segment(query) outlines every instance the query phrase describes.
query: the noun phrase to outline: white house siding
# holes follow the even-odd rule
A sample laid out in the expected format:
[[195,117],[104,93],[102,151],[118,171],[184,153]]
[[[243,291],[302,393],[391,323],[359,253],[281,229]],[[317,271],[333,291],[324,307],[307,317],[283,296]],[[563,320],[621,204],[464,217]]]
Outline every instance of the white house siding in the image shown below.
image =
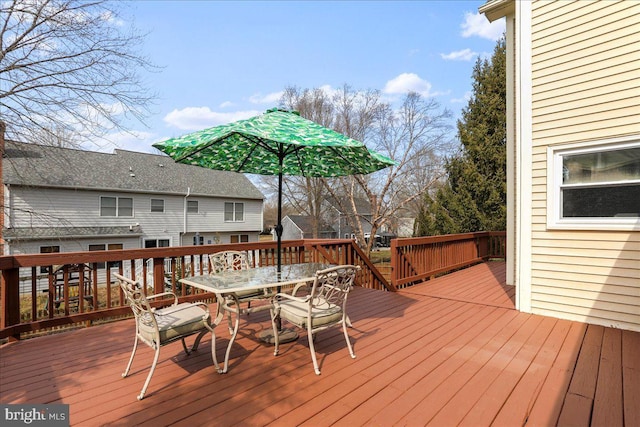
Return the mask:
[[532,6],[532,121],[533,125],[532,156],[532,231],[531,308],[535,313],[640,331],[640,231],[572,231],[547,229],[547,146],[640,135],[640,1],[580,1],[537,1]]
[[[113,243],[127,243],[126,248],[141,248],[145,239],[169,239],[171,246],[182,245],[180,237],[185,230],[187,234],[184,244],[193,244],[193,235],[197,232],[206,237],[204,242],[229,243],[231,234],[250,234],[250,241],[258,241],[258,235],[262,228],[261,200],[247,200],[230,198],[190,197],[189,200],[199,200],[199,213],[187,213],[185,229],[184,195],[146,194],[123,192],[42,188],[11,186],[7,194],[10,199],[11,212],[5,223],[15,228],[73,227],[140,226],[143,236],[134,238],[136,243],[125,237],[116,239]],[[133,198],[134,217],[100,217],[100,200],[101,196]],[[224,222],[224,202],[243,202],[245,209],[244,222]],[[70,240],[60,246],[61,251],[78,250],[87,250],[90,244],[106,243],[106,238],[87,239],[83,238]],[[12,250],[13,253],[38,253],[43,241],[24,243]],[[165,212],[151,212],[151,198],[165,200]],[[26,252],[27,247],[34,250]]]

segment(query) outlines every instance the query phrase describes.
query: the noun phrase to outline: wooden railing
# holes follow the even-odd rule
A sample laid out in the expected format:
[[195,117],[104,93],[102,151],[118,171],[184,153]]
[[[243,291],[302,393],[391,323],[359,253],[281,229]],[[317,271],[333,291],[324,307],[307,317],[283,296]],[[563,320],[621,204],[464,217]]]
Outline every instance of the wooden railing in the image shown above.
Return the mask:
[[[275,241],[250,243],[122,250],[0,256],[0,268],[2,275],[0,290],[0,338],[19,339],[21,335],[43,330],[49,330],[75,324],[82,324],[129,315],[130,311],[113,277],[115,272],[140,280],[148,293],[159,293],[169,287],[178,295],[181,301],[212,300],[214,296],[183,285],[178,280],[184,276],[207,273],[209,268],[208,255],[223,250],[236,250],[249,251],[253,265],[275,265],[277,261]],[[322,240],[286,241],[282,243],[282,264],[289,264],[315,261],[336,264],[354,264],[362,267],[356,281],[357,286],[383,290],[394,290],[352,240]]]
[[505,258],[506,232],[477,232],[463,234],[401,239],[395,239],[391,241],[391,261],[392,265],[391,280],[391,288],[400,289],[429,279],[441,274],[447,273],[492,258]]

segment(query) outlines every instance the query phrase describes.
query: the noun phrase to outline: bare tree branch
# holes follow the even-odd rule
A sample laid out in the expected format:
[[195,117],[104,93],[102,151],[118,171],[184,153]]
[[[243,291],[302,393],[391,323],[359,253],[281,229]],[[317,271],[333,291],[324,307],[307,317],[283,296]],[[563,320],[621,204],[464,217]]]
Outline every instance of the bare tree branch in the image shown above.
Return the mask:
[[50,142],[52,134],[61,133],[85,137],[100,136],[114,129],[125,130],[125,119],[133,117],[143,123],[155,96],[145,88],[139,73],[157,70],[138,50],[145,37],[130,25],[126,25],[117,8],[121,4],[102,0],[90,2],[79,0],[8,0],[0,3],[0,113],[7,126],[7,138],[42,143]]

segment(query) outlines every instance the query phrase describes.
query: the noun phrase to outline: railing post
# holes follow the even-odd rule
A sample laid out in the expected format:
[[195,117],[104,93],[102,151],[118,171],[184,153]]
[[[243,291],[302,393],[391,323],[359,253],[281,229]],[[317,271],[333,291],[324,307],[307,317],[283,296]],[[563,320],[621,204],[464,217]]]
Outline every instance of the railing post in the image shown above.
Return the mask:
[[399,262],[399,258],[397,246],[397,239],[392,239],[390,243],[390,283],[393,287],[397,287],[397,275]]
[[164,292],[164,258],[153,258],[153,281],[154,293],[156,294]]
[[[20,307],[19,284],[19,268],[12,268],[10,269],[2,270],[2,279],[0,297],[0,305],[2,315],[0,319],[0,329],[4,329],[10,326],[20,324]],[[16,334],[9,337],[9,341],[16,341],[20,339],[20,334]]]

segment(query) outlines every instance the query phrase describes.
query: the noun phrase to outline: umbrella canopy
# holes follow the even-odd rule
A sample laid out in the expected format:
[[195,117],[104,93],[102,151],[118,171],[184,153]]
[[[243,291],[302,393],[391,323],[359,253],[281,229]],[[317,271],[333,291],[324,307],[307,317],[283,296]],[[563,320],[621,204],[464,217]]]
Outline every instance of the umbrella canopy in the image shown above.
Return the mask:
[[358,174],[367,174],[396,164],[392,160],[378,153],[367,149],[364,144],[302,117],[296,112],[274,109],[270,109],[264,114],[248,119],[210,128],[154,144],[153,146],[164,152],[178,162],[219,170],[279,176],[278,223],[276,230],[278,238],[278,266],[280,268],[282,184],[282,176],[334,177]]
[[280,175],[319,177],[333,177],[357,174],[367,174],[395,164],[392,160],[369,150],[360,142],[304,118],[295,112],[272,109],[261,115],[248,119],[206,129],[152,145],[179,162],[213,169],[267,175]]

